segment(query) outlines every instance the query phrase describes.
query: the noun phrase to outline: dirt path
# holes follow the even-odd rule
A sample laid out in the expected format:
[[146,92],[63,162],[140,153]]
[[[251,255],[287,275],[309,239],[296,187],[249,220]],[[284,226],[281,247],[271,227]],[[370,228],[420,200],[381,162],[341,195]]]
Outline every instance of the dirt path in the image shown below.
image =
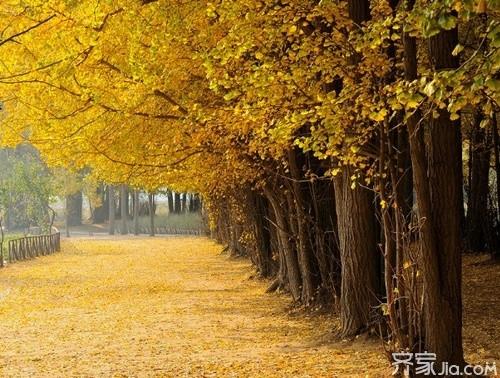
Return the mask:
[[377,342],[355,343],[331,343],[330,331],[336,327],[332,320],[316,317],[309,319],[285,314],[290,299],[274,294],[264,294],[266,284],[249,278],[253,272],[247,261],[231,259],[220,254],[220,247],[203,238],[178,238],[174,238],[97,240],[74,239],[64,243],[62,253],[11,266],[0,273],[0,375],[21,377],[122,377],[188,377],[317,377],[382,376],[387,363]]

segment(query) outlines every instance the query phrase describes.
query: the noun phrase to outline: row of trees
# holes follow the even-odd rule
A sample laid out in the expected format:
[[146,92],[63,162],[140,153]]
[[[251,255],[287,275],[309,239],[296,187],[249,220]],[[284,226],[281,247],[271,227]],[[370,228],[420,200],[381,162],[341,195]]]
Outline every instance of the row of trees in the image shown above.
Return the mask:
[[235,253],[249,255],[262,276],[274,279],[269,289],[289,291],[295,302],[308,306],[321,302],[334,302],[340,314],[344,338],[375,329],[380,331],[391,349],[426,350],[437,353],[438,360],[463,365],[462,337],[461,263],[464,241],[471,250],[488,250],[497,257],[500,213],[500,159],[497,128],[500,27],[496,0],[440,0],[216,1],[134,0],[67,2],[51,1],[1,4],[3,35],[0,47],[5,58],[0,69],[0,92],[7,109],[2,129],[2,142],[13,144],[27,138],[40,149],[51,166],[69,166],[76,170],[91,167],[94,176],[101,181],[126,184],[151,192],[168,185],[178,192],[201,192],[215,236]]
[[[122,219],[122,204],[127,220],[135,220],[135,216],[154,216],[156,208],[155,199],[155,194],[148,195],[124,186],[114,189],[112,185],[107,185],[93,181],[88,171],[72,173],[66,170],[58,169],[51,169],[44,163],[36,149],[28,144],[22,144],[15,148],[0,149],[0,164],[2,168],[0,175],[0,221],[7,230],[22,230],[29,233],[33,227],[48,233],[55,221],[64,220],[69,233],[69,227],[82,225],[83,217],[84,196],[87,200],[90,210],[90,221],[95,224],[108,222],[110,218],[110,211],[114,212],[114,219]],[[170,190],[164,190],[157,193],[167,197],[168,214],[182,214],[190,212],[199,212],[201,208],[201,200],[197,194],[187,193],[175,193]],[[114,196],[113,207],[109,203],[109,194],[111,190],[117,191]],[[64,209],[57,214],[57,204],[62,200]],[[134,207],[137,200],[138,208]]]
[[[138,190],[134,190],[131,194],[129,188],[125,185],[119,186],[118,207],[117,202],[116,188],[112,185],[107,185],[105,199],[98,209],[93,209],[94,215],[96,210],[108,210],[107,215],[105,218],[109,223],[109,234],[115,234],[115,219],[121,219],[120,230],[120,234],[129,234],[129,229],[128,222],[131,218],[133,222],[133,232],[136,236],[140,234],[139,217],[145,215],[149,216],[149,229],[151,237],[155,235],[155,217],[157,205],[155,199],[155,193],[147,193],[147,201],[141,201],[143,194]],[[173,193],[170,189],[163,192],[167,196],[168,214],[184,214],[190,212],[192,213],[201,211],[201,202],[198,194],[180,193]],[[94,224],[96,220],[94,216]]]
[[[90,219],[93,224],[101,224],[109,221],[109,213],[113,210],[115,219],[121,219],[122,215],[122,205],[123,203],[125,216],[130,220],[134,219],[135,204],[138,200],[137,216],[150,216],[150,210],[149,195],[143,193],[139,190],[134,190],[125,185],[116,186],[99,183],[94,189],[93,195],[89,198],[89,202],[91,215]],[[167,208],[168,214],[182,214],[190,212],[197,212],[201,210],[201,202],[199,195],[191,193],[176,193],[167,189],[155,193],[164,196],[167,200]],[[66,202],[68,217],[68,221],[70,226],[82,225],[83,192],[79,191],[66,198]],[[109,198],[111,193],[114,198],[114,205],[110,205]],[[153,192],[153,210],[157,210],[154,202],[155,195]]]
[[82,175],[73,173],[64,169],[52,169],[47,166],[37,150],[32,145],[24,143],[14,148],[8,148],[0,149],[0,165],[2,169],[0,173],[0,218],[3,222],[2,226],[10,231],[15,230],[27,233],[36,230],[36,232],[51,232],[57,215],[56,203],[59,198],[68,198],[67,203],[73,206],[65,213],[78,211],[81,218],[81,210],[74,206],[75,199],[82,196],[83,191],[90,199],[93,195],[93,184],[91,180],[86,180]]

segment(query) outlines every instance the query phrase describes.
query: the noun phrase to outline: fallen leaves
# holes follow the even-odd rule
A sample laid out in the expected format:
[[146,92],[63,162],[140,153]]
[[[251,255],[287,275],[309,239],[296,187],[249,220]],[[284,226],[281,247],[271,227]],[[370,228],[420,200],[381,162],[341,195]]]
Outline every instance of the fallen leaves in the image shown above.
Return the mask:
[[0,300],[0,350],[0,373],[7,376],[36,376],[149,377],[153,376],[236,377],[261,376],[272,377],[293,376],[310,377],[377,376],[385,371],[387,364],[377,342],[349,345],[332,343],[328,336],[337,325],[335,318],[321,316],[309,318],[286,315],[290,300],[285,296],[265,294],[266,283],[248,279],[253,270],[247,261],[220,256],[221,247],[204,238],[131,238],[126,239],[92,240],[75,239],[63,243],[63,253],[11,266],[0,272],[0,293],[10,292]]
[[[254,270],[246,260],[229,258],[220,254],[221,247],[205,238],[118,238],[112,239],[74,239],[64,242],[62,253],[12,265],[0,272],[0,374],[8,377],[27,376],[45,377],[64,376],[123,377],[254,377],[377,377],[391,375],[379,340],[337,341],[333,335],[339,324],[333,316],[298,316],[287,313],[290,304],[288,296],[265,293],[266,283],[248,278]],[[466,257],[464,270],[465,348],[468,362],[500,361],[498,339],[499,324],[497,290],[499,265],[475,265],[482,257]]]

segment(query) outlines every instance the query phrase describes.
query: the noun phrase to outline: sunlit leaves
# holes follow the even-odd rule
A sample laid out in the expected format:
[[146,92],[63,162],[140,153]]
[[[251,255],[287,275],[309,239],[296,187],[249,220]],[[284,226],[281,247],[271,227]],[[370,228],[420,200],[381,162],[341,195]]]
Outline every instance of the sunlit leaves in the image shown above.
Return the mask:
[[[418,109],[425,114],[437,114],[436,109],[447,109],[454,120],[472,107],[481,106],[489,120],[498,104],[499,28],[493,1],[485,2],[480,11],[475,2],[467,0],[417,1],[411,13],[400,7],[393,12],[385,0],[371,1],[371,20],[355,26],[348,16],[345,2],[327,1],[233,1],[189,2],[161,0],[145,4],[130,0],[103,2],[27,1],[27,14],[19,1],[12,0],[1,5],[3,31],[0,40],[54,14],[53,19],[18,38],[18,42],[1,45],[3,59],[0,68],[0,94],[7,108],[1,136],[4,143],[13,144],[29,136],[53,165],[69,165],[75,169],[90,166],[98,177],[113,182],[128,181],[138,186],[157,188],[166,182],[205,193],[220,193],[242,184],[256,185],[275,167],[281,165],[289,149],[295,145],[334,165],[349,164],[363,170],[370,169],[367,145],[378,131],[378,125],[398,120],[398,127],[404,127],[404,120]],[[470,22],[480,25],[476,45],[461,43],[454,47],[453,55],[460,56],[462,64],[458,69],[435,72],[424,48],[419,47],[418,80],[408,81],[402,76],[404,59],[401,41],[409,35],[423,41],[441,32]],[[491,17],[478,19],[478,12]]]

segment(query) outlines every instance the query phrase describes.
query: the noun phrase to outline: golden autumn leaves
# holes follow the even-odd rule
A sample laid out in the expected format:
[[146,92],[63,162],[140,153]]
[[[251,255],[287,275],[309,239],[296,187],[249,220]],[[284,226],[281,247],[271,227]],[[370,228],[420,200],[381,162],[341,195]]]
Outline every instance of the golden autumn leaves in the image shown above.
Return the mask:
[[[386,1],[371,1],[371,21],[358,26],[350,20],[344,2],[254,1],[183,2],[163,0],[142,2],[133,0],[66,2],[54,0],[42,3],[11,1],[1,4],[3,34],[1,39],[0,96],[7,109],[1,135],[4,144],[14,144],[26,139],[37,146],[52,165],[68,165],[77,169],[91,167],[96,177],[111,182],[127,181],[136,186],[154,190],[165,183],[215,196],[243,183],[258,184],[272,167],[281,164],[287,151],[295,145],[317,157],[366,171],[368,166],[365,145],[377,131],[377,124],[392,121],[397,114],[411,115],[417,108],[438,115],[437,109],[447,108],[453,119],[469,107],[483,104],[487,125],[498,99],[499,84],[494,74],[499,68],[498,52],[500,30],[493,5],[484,1],[418,2],[412,12],[399,9],[394,13]],[[406,81],[388,53],[390,48],[400,49],[404,33],[426,39],[440,30],[471,21],[475,13],[490,12],[490,18],[478,29],[482,50],[476,52],[457,44],[453,53],[464,56],[464,63],[455,71],[434,72],[429,64],[421,64],[418,81]],[[354,57],[359,60],[355,70],[350,62]]]
[[0,373],[4,375],[64,376],[79,375],[122,377],[127,376],[256,376],[277,377],[306,373],[312,377],[381,372],[386,371],[384,357],[378,352],[378,344],[366,345],[362,353],[358,346],[334,346],[316,341],[336,326],[335,320],[322,316],[311,319],[286,315],[288,300],[286,296],[264,295],[264,282],[248,279],[252,269],[246,260],[236,261],[220,255],[220,247],[204,238],[137,238],[91,240],[79,239],[63,242],[63,251],[59,254],[12,266],[1,273],[0,282],[1,345],[4,351],[0,359]]

